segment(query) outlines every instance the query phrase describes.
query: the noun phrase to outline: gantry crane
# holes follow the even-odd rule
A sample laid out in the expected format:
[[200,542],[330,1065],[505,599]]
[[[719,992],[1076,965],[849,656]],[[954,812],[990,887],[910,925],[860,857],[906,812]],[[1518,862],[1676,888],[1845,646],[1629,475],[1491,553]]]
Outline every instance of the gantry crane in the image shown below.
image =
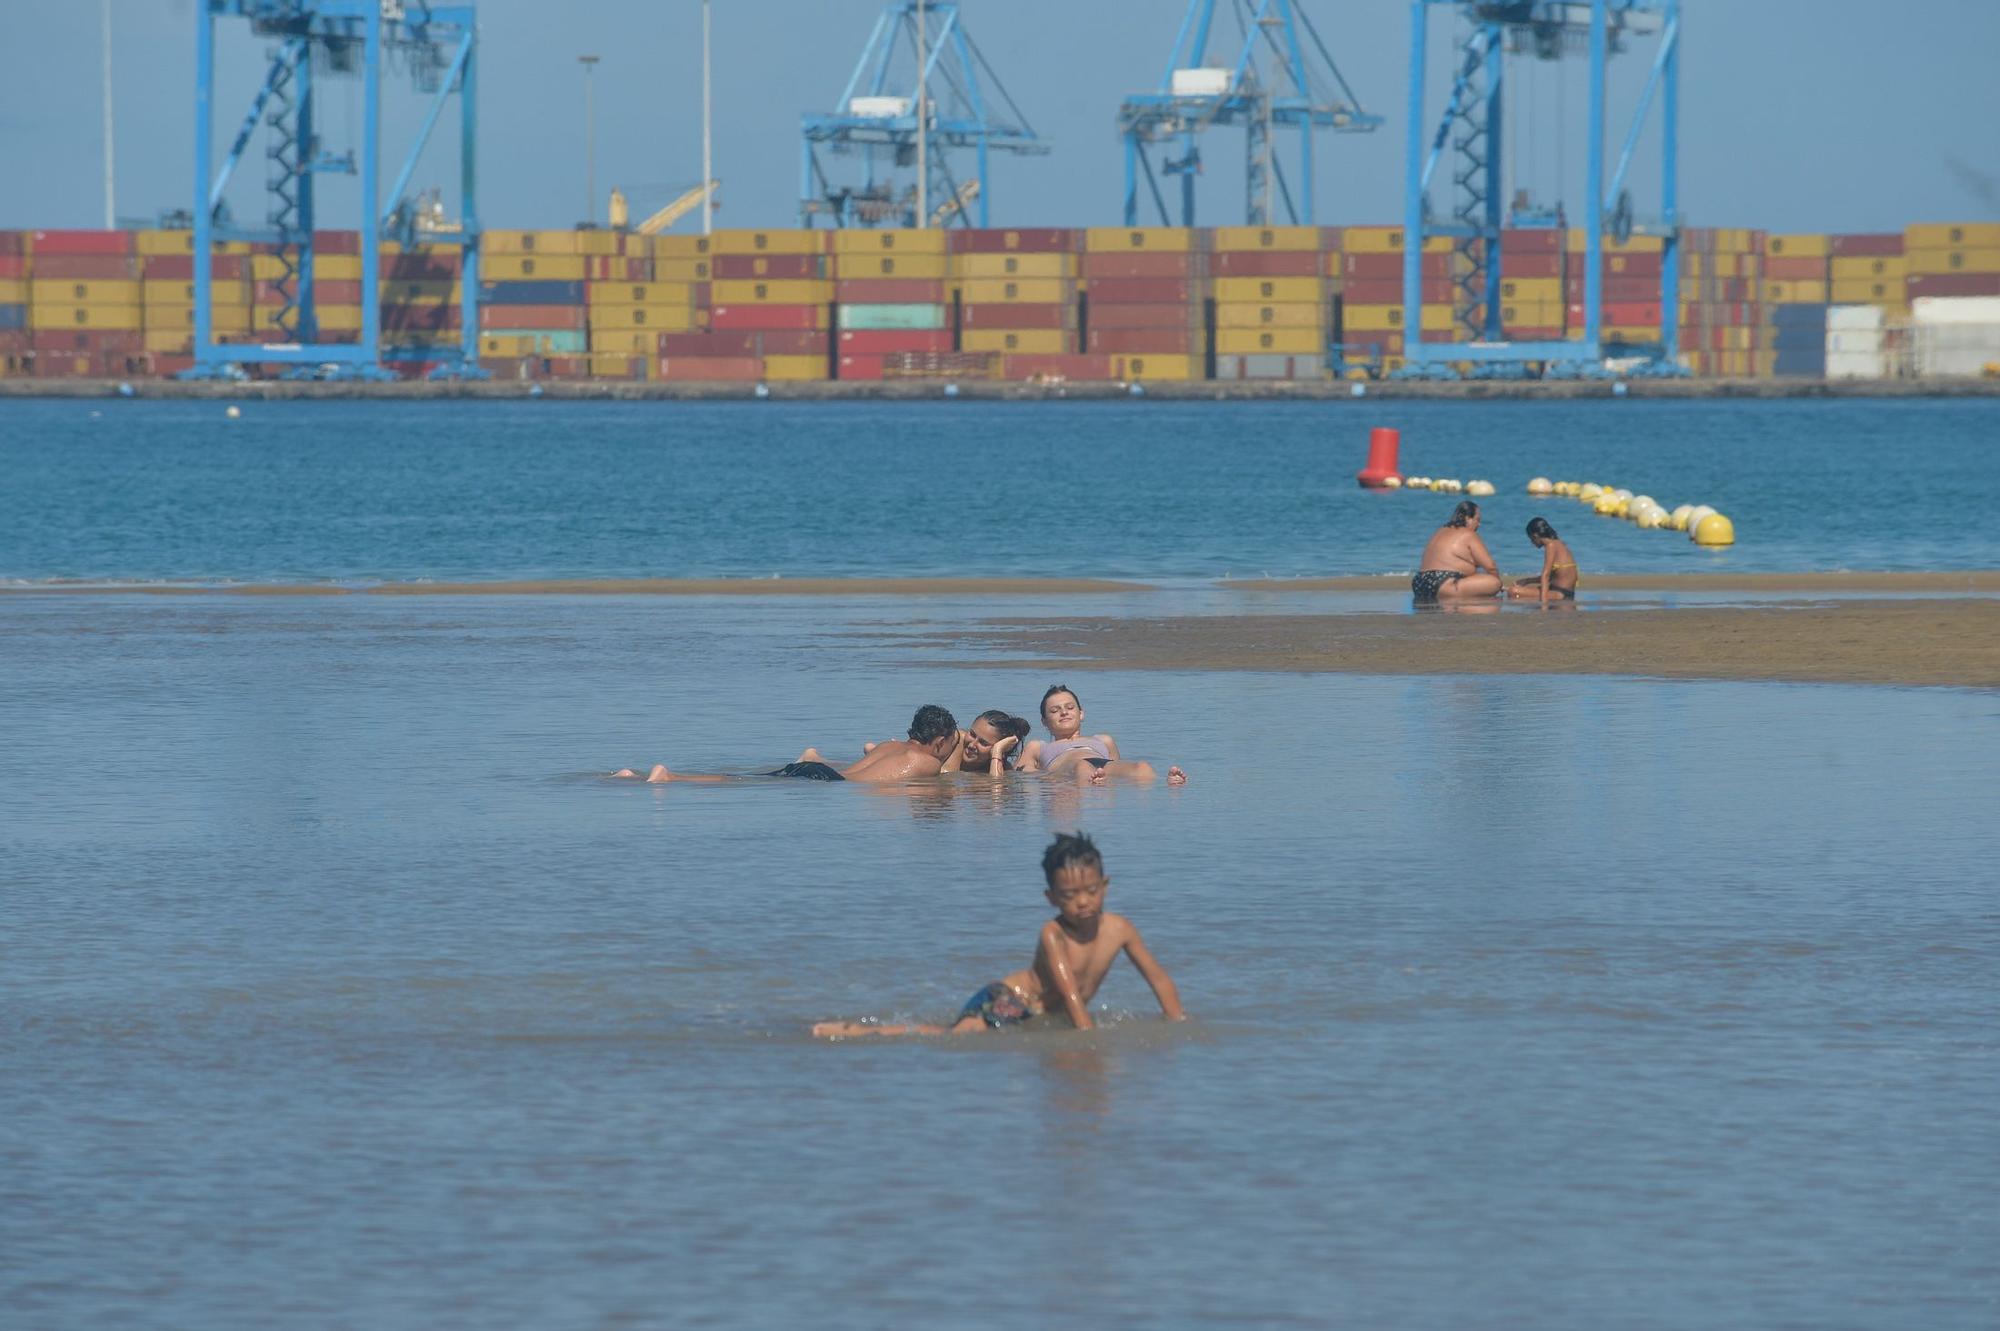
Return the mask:
[[[292,377],[392,378],[383,361],[439,361],[439,376],[485,377],[477,364],[479,227],[475,202],[475,9],[472,3],[437,4],[422,0],[198,0],[197,37],[194,240],[194,364],[186,377],[236,376],[244,362],[286,364]],[[458,347],[401,347],[382,344],[378,249],[386,231],[408,243],[421,234],[425,242],[461,248],[461,335]],[[314,177],[329,172],[358,175],[360,187],[361,332],[358,343],[322,341],[313,296],[318,214]],[[281,261],[279,331],[260,345],[218,345],[212,340],[212,244],[219,239],[271,244]],[[218,171],[214,166],[217,19],[246,19],[253,36],[275,40],[266,74]],[[461,220],[442,225],[434,210],[406,197],[417,160],[451,95],[459,96]],[[387,56],[393,54],[429,99],[419,132],[387,193],[392,205],[384,210],[380,184],[381,84]],[[317,114],[317,81],[330,76],[361,79],[363,129],[358,143],[338,153],[325,146]],[[236,225],[224,201],[225,190],[260,126],[268,130],[267,221],[262,225]]]
[[[1224,63],[1209,63],[1219,0],[1190,0],[1158,92],[1127,96],[1119,110],[1119,130],[1125,145],[1123,215],[1126,226],[1138,225],[1140,210],[1139,181],[1142,174],[1164,225],[1173,224],[1151,158],[1151,145],[1179,142],[1182,154],[1161,159],[1161,173],[1181,177],[1180,226],[1195,226],[1195,176],[1203,168],[1198,136],[1212,127],[1241,125],[1246,133],[1245,222],[1263,226],[1275,220],[1274,202],[1282,200],[1287,220],[1310,225],[1315,220],[1313,131],[1368,132],[1380,127],[1383,118],[1364,111],[1311,20],[1294,0],[1228,0],[1237,33],[1235,54]],[[1279,128],[1299,131],[1299,175],[1296,194],[1275,153],[1274,135]],[[1214,43],[1226,58],[1227,45]]]
[[[992,151],[1036,156],[1049,151],[967,32],[960,5],[950,0],[889,0],[833,111],[802,115],[801,222],[808,227],[823,219],[835,226],[920,226],[936,219],[946,224],[988,226],[991,186],[987,167]],[[836,182],[828,158],[860,156],[859,182]],[[953,163],[953,154],[969,148],[975,158],[969,175]],[[965,207],[943,208],[946,201],[977,201],[976,222]]]
[[[718,191],[720,179],[692,187],[679,195],[631,229],[640,235],[656,235],[702,205],[703,201]],[[614,188],[610,196],[608,214],[609,224],[615,230],[626,229],[630,220],[629,202],[622,190]]]
[[[1635,233],[1662,237],[1660,345],[1610,348],[1617,355],[1643,358],[1641,373],[1678,374],[1679,238],[1677,183],[1680,0],[1412,0],[1404,245],[1405,374],[1418,377],[1455,377],[1455,363],[1470,363],[1479,376],[1516,377],[1535,365],[1551,377],[1601,373],[1607,351],[1602,338],[1603,237],[1607,229],[1620,241]],[[1584,206],[1584,323],[1582,340],[1508,342],[1501,322],[1501,233],[1504,224],[1559,225],[1563,214],[1508,218],[1503,205],[1504,173],[1502,115],[1508,56],[1555,61],[1582,52],[1589,58]],[[1604,179],[1607,64],[1641,37],[1654,39],[1653,58],[1609,182]],[[1454,323],[1472,336],[1472,342],[1424,343],[1421,336],[1421,258],[1428,235],[1453,238]],[[1431,9],[1447,10],[1464,24],[1454,77],[1441,120],[1427,133],[1424,115],[1427,25]],[[1651,218],[1636,218],[1626,182],[1656,94],[1661,103],[1659,212]],[[1449,148],[1452,201],[1448,221],[1433,222],[1428,189]]]

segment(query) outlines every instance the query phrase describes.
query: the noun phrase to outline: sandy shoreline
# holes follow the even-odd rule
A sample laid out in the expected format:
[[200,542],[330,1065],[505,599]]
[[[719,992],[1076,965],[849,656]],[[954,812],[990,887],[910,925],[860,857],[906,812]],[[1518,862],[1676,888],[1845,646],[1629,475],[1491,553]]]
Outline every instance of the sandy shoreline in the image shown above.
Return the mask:
[[1332,672],[1396,675],[1579,674],[1675,678],[2000,688],[2000,602],[1986,598],[1617,610],[1608,612],[1489,603],[1454,612],[1218,616],[1132,619],[997,620],[949,641],[956,648],[982,644],[998,651],[975,664],[1074,670],[1078,664],[1129,670]]

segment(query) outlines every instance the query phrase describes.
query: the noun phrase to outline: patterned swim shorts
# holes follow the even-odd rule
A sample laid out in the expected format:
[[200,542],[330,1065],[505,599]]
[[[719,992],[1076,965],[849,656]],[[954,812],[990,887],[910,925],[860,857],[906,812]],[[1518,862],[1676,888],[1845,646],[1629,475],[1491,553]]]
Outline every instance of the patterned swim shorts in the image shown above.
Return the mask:
[[998,1028],[1025,1022],[1031,1013],[1019,994],[1002,982],[993,982],[974,994],[961,1011],[958,1021],[973,1016],[980,1017],[989,1028]]
[[1435,601],[1441,588],[1449,582],[1456,582],[1465,576],[1462,572],[1451,570],[1426,570],[1414,574],[1411,581],[1413,599],[1419,602]]

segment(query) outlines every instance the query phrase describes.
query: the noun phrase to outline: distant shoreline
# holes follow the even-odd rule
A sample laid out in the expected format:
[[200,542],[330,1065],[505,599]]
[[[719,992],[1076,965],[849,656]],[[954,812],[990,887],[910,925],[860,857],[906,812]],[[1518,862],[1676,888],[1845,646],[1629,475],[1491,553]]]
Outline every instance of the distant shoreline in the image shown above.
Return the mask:
[[[1138,385],[1103,382],[1038,383],[971,379],[955,380],[956,400],[999,401],[1322,401],[1327,402],[1647,399],[1707,400],[2000,398],[2000,377],[1939,380],[1633,379],[1514,381],[1153,381]],[[249,401],[317,400],[404,401],[797,401],[830,402],[935,401],[945,397],[947,382],[935,379],[865,382],[777,381],[763,385],[767,397],[757,398],[757,384],[594,380],[349,383],[308,381],[188,382],[146,379],[0,379],[0,399],[127,399],[119,385],[129,385],[129,399]]]

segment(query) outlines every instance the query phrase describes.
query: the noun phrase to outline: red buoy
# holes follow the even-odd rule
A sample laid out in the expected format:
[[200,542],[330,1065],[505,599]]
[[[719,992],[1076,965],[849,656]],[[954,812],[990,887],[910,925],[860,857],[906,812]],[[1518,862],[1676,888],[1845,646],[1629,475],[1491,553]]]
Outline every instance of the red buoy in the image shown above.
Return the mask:
[[1369,442],[1369,457],[1365,468],[1357,474],[1357,481],[1363,488],[1385,488],[1387,482],[1393,477],[1399,484],[1402,479],[1398,461],[1400,434],[1395,428],[1376,427],[1371,430]]

